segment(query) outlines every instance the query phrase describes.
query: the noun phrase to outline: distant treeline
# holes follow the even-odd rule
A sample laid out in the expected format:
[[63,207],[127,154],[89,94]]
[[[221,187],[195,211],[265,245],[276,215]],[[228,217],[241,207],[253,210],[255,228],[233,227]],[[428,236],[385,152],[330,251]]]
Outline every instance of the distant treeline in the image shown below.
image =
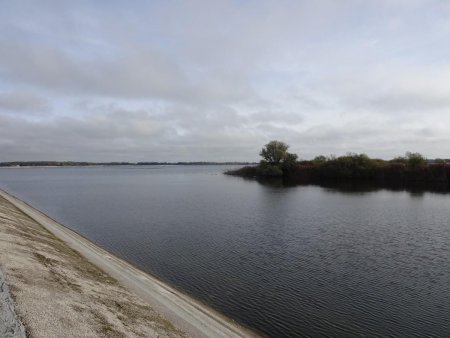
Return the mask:
[[250,162],[206,162],[202,161],[190,162],[139,162],[135,163],[131,162],[85,162],[63,161],[16,161],[12,162],[0,162],[0,167],[59,167],[82,166],[124,166],[147,165],[246,165],[257,164]]
[[254,162],[220,162],[197,161],[193,162],[139,162],[135,164],[137,165],[253,165],[257,164]]
[[281,175],[270,175],[271,172],[266,170],[267,165],[248,166],[232,171],[228,171],[227,174],[247,177],[266,178],[272,176],[280,176],[292,183],[310,183],[327,181],[369,181],[397,183],[414,182],[441,182],[446,183],[450,182],[450,160],[427,160],[417,153],[407,153],[405,157],[400,157],[387,161],[379,159],[373,159],[364,154],[348,154],[344,156],[336,157],[319,156],[310,161],[299,161],[294,164],[289,166],[281,167]]
[[50,166],[54,167],[54,166],[58,167],[79,166],[105,165],[131,165],[127,162],[116,162],[100,163],[86,162],[64,161],[15,161],[13,162],[0,162],[0,167],[41,167]]

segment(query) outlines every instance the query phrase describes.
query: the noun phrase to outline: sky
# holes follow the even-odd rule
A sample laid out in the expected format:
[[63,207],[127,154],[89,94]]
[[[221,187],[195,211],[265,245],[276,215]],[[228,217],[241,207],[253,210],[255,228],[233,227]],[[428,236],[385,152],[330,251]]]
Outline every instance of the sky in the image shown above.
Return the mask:
[[198,0],[130,1],[0,0],[0,161],[66,160],[83,161],[256,161],[261,147],[272,140],[285,141],[301,159],[310,159],[318,155],[342,155],[348,152],[365,153],[372,157],[390,159],[408,151],[419,152],[429,158],[450,158],[450,0]]

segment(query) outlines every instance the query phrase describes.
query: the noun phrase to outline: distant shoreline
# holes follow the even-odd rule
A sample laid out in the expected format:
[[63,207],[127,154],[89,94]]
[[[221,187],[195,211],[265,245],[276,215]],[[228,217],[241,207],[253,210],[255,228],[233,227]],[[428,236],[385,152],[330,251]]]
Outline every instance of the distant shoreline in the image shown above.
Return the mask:
[[54,161],[28,161],[24,162],[20,161],[14,161],[12,162],[0,162],[0,168],[30,168],[37,167],[44,168],[48,167],[52,168],[59,167],[82,167],[105,166],[154,166],[158,165],[179,166],[193,166],[216,165],[256,165],[256,162],[204,162],[200,161],[190,162],[124,162],[92,162]]

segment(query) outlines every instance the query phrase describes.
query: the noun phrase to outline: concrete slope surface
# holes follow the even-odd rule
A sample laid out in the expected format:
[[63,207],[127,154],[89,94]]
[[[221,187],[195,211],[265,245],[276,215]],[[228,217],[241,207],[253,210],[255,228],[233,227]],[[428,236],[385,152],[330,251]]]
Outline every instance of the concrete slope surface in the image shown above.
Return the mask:
[[226,338],[241,337],[256,337],[257,335],[197,301],[138,269],[130,264],[99,247],[75,232],[63,226],[33,207],[5,192],[0,190],[0,195],[13,204],[20,210],[43,226],[58,238],[62,240],[92,263],[101,269],[126,287],[134,292],[160,314],[189,335],[195,337],[222,337]]
[[23,325],[16,315],[14,307],[14,303],[10,296],[9,289],[5,281],[5,278],[1,270],[0,272],[0,337],[5,338],[26,338],[25,329]]

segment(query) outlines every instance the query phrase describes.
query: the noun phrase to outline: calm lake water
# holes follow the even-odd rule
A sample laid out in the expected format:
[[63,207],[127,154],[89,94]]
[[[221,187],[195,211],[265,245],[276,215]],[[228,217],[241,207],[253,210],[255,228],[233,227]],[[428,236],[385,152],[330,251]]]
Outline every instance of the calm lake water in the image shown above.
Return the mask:
[[0,186],[107,249],[261,333],[270,337],[319,336],[433,336],[450,337],[450,194],[382,190],[368,191],[345,191],[314,186],[285,187],[260,183],[223,175],[224,166],[144,166],[132,167],[0,169]]

